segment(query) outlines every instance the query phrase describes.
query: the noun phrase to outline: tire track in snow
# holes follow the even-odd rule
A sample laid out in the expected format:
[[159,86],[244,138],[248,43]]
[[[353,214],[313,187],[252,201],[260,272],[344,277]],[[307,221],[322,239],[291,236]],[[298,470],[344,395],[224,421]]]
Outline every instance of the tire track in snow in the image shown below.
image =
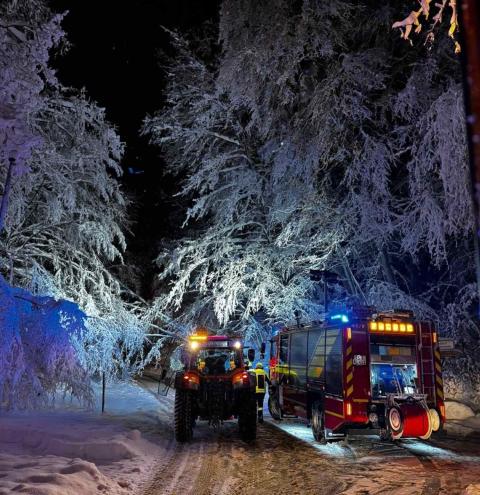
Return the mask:
[[[278,424],[270,420],[263,426],[259,426],[256,444],[247,445],[238,439],[238,429],[236,423],[226,422],[216,433],[202,421],[196,426],[192,443],[181,445],[171,440],[145,495],[260,495],[274,493],[278,495],[382,494],[435,495],[441,493],[447,495],[460,494],[480,470],[480,462],[476,463],[476,469],[471,473],[459,462],[438,459],[431,444],[418,441],[393,444],[367,439],[323,445],[309,439],[310,431],[303,423],[285,421]],[[159,425],[173,440],[173,392],[166,397],[154,394],[159,400]],[[456,457],[462,457],[462,447]]]

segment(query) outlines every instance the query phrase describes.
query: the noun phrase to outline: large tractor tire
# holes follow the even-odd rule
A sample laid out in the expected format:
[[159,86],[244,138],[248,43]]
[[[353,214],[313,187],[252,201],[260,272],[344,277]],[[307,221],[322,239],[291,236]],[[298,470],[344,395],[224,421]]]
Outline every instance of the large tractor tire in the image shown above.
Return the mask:
[[177,389],[175,395],[174,421],[175,437],[178,442],[187,442],[191,440],[193,435],[193,430],[194,420],[192,410],[192,397],[190,392],[188,391]]
[[257,419],[257,407],[255,393],[248,393],[242,399],[238,419],[239,431],[241,439],[246,442],[251,442],[256,439]]

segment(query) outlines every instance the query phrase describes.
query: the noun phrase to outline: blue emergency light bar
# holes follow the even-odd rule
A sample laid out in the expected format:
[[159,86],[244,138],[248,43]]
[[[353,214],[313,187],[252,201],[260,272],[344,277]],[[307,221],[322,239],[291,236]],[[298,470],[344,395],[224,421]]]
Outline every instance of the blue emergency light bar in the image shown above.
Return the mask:
[[349,319],[347,315],[343,314],[335,314],[330,317],[330,320],[339,320],[343,323],[348,323],[349,321]]

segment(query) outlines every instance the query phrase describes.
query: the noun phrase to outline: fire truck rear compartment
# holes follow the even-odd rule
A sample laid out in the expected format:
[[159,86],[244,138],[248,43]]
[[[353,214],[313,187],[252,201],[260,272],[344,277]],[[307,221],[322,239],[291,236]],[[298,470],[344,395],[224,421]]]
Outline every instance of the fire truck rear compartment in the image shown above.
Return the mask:
[[412,323],[412,314],[396,316],[393,312],[376,319],[364,315],[360,318],[342,316],[334,322],[329,321],[309,327],[286,328],[272,343],[271,379],[272,383],[271,392],[278,403],[283,415],[297,415],[311,420],[315,408],[320,409],[326,440],[342,438],[346,434],[359,433],[372,434],[379,433],[392,439],[403,437],[429,438],[432,430],[438,429],[444,420],[443,403],[443,389],[440,360],[434,327],[429,323]]

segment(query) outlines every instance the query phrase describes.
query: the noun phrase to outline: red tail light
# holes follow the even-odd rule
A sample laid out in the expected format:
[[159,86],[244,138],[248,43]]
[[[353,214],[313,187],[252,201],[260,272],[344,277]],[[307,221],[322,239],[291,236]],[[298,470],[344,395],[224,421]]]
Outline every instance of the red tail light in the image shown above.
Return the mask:
[[200,382],[200,378],[197,374],[193,373],[186,373],[183,378],[184,383],[187,388],[198,389]]
[[250,375],[246,372],[235,374],[232,380],[234,388],[239,387],[240,387],[244,385],[249,385],[250,383]]

